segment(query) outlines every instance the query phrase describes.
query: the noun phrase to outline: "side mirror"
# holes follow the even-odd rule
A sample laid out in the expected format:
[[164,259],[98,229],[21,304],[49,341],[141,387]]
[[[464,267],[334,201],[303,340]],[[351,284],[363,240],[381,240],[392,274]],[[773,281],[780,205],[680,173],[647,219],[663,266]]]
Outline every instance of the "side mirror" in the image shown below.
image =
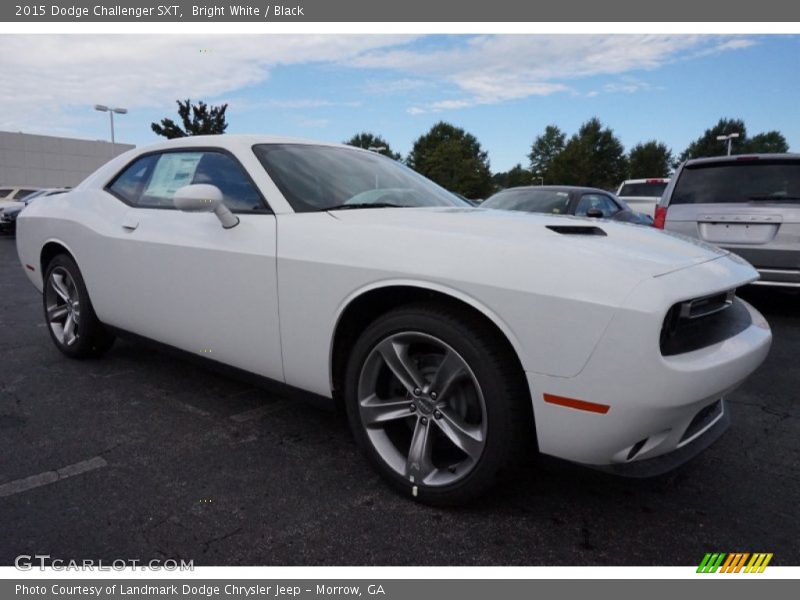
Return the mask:
[[590,218],[603,218],[604,216],[603,211],[597,208],[591,208],[586,212],[586,216]]
[[223,196],[220,190],[215,186],[207,184],[192,184],[180,188],[175,192],[173,201],[176,208],[185,212],[214,212],[224,228],[229,229],[239,224],[239,218],[232,213],[223,203]]

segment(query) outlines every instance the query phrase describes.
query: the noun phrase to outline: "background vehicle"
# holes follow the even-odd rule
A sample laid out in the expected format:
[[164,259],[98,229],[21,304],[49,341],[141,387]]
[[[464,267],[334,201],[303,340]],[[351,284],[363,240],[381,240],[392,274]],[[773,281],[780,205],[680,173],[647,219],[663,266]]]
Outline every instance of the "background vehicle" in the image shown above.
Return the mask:
[[488,208],[560,215],[570,215],[604,219],[652,226],[652,219],[635,212],[623,202],[601,189],[570,186],[524,186],[504,189],[481,203],[481,208]]
[[30,187],[1,186],[0,189],[0,208],[8,202],[18,201],[38,190],[40,188]]
[[678,170],[659,205],[656,217],[657,226],[703,240],[734,252],[755,266],[762,278],[755,284],[800,288],[800,154],[765,154],[695,159],[685,162]]
[[38,190],[23,197],[22,200],[5,203],[0,206],[0,233],[14,233],[17,218],[22,209],[36,199],[67,191],[70,188],[48,188]]
[[579,463],[640,475],[662,472],[690,459],[720,436],[729,422],[724,396],[745,379],[766,357],[772,334],[759,312],[735,297],[735,289],[758,277],[750,265],[719,249],[629,224],[466,207],[455,196],[394,160],[354,147],[269,137],[224,135],[180,138],[120,155],[69,192],[30,205],[18,216],[17,249],[27,277],[43,294],[43,308],[51,339],[64,355],[78,358],[101,355],[111,347],[116,334],[127,332],[342,403],[358,445],[383,478],[405,493],[431,503],[460,503],[488,489],[503,468],[525,454],[535,439],[539,451]]
[[620,186],[617,192],[617,197],[624,201],[634,210],[638,212],[649,216],[654,217],[655,208],[669,182],[669,178],[649,178],[647,179],[632,179],[624,181]]

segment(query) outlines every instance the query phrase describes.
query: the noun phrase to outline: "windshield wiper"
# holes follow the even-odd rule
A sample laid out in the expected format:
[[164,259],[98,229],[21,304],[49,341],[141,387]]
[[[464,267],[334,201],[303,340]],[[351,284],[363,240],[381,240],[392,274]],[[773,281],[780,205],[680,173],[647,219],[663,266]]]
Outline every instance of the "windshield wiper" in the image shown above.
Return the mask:
[[334,205],[335,206],[320,209],[320,211],[346,210],[355,209],[384,208],[398,208],[409,207],[406,205],[402,205],[391,203],[380,202],[376,203],[357,203]]
[[747,197],[751,200],[772,200],[776,201],[789,200],[800,200],[800,196],[786,195],[756,195]]

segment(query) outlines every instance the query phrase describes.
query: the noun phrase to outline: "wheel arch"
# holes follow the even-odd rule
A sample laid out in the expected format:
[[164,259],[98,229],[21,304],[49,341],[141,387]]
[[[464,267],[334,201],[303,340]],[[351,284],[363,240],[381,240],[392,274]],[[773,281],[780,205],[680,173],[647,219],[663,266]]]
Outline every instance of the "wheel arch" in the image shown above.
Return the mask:
[[39,262],[40,270],[43,279],[48,264],[59,254],[67,254],[74,260],[76,260],[75,255],[65,243],[57,239],[50,239],[43,245],[39,255]]
[[329,360],[329,373],[331,392],[338,406],[341,402],[341,392],[348,354],[345,350],[353,344],[360,333],[372,322],[386,312],[404,305],[427,301],[450,306],[468,312],[484,321],[507,347],[514,359],[520,376],[525,377],[521,346],[508,325],[493,311],[472,297],[457,290],[433,283],[402,280],[375,283],[360,289],[348,296],[339,308],[331,340]]

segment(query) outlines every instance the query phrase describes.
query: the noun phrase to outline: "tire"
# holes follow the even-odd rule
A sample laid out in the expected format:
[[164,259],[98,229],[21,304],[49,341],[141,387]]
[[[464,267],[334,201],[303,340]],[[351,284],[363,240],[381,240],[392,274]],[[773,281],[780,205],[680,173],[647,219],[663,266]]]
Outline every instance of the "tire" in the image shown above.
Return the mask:
[[524,376],[510,348],[487,323],[467,311],[430,303],[404,306],[384,314],[366,328],[353,347],[345,373],[345,405],[350,425],[359,447],[381,475],[401,492],[422,502],[434,505],[454,505],[469,502],[490,488],[504,469],[523,456],[534,435],[531,404]]
[[45,318],[51,338],[58,349],[68,357],[77,359],[97,357],[108,351],[114,343],[114,337],[99,321],[94,311],[80,271],[74,260],[66,254],[59,254],[52,259],[46,268],[45,273],[43,296],[43,305]]

